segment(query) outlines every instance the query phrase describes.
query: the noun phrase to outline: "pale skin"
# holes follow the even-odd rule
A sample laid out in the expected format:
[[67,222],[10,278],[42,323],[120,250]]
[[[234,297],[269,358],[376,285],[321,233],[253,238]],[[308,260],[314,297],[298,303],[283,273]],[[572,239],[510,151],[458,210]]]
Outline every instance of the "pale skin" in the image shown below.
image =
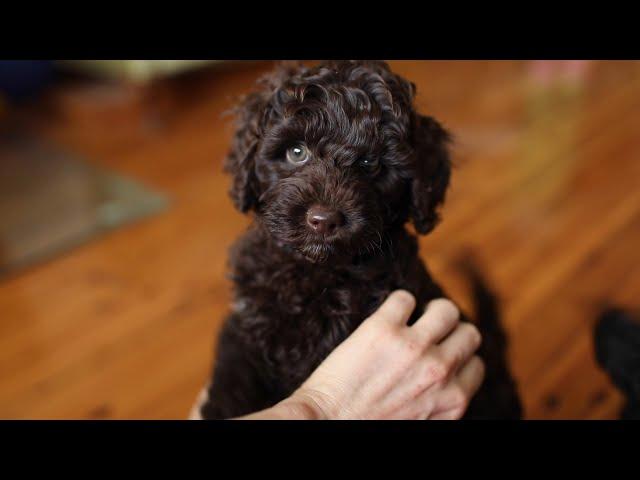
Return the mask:
[[431,301],[418,321],[407,327],[407,322],[415,307],[415,299],[408,291],[397,290],[341,344],[329,355],[300,388],[289,397],[271,408],[242,417],[242,419],[460,419],[464,414],[469,403],[484,379],[484,364],[475,354],[481,342],[480,332],[471,324],[459,321],[459,309],[450,301],[442,298]]

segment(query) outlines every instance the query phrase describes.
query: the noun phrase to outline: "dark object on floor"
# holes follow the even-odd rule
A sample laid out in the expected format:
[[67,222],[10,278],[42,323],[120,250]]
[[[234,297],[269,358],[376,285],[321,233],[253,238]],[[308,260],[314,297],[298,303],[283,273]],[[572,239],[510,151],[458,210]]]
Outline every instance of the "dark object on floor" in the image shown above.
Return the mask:
[[640,319],[633,317],[630,313],[618,308],[613,307],[607,309],[600,315],[596,325],[594,337],[596,357],[599,364],[608,374],[614,384],[626,396],[626,403],[621,413],[621,419],[640,419]]
[[[418,303],[410,323],[416,320],[429,300],[445,295],[419,258],[417,238],[404,228],[410,220],[418,234],[428,234],[439,221],[438,207],[444,200],[450,177],[449,135],[435,119],[418,114],[413,107],[416,86],[391,72],[385,62],[333,62],[310,69],[301,66],[281,67],[262,81],[263,89],[248,96],[238,110],[239,123],[226,167],[233,177],[231,196],[239,211],[256,213],[253,227],[235,243],[229,262],[235,290],[233,310],[221,333],[212,383],[201,411],[203,418],[229,418],[264,409],[289,396],[315,369],[327,355],[382,303],[392,290],[403,288],[413,293]],[[469,410],[468,418],[512,418],[520,416],[519,402],[506,364],[494,369],[493,360],[504,361],[502,338],[493,331],[498,318],[483,321],[500,352],[490,352],[486,360],[489,381],[480,389]]]
[[0,133],[0,243],[0,276],[14,270],[49,258],[63,251],[92,239],[100,233],[117,228],[124,224],[160,211],[167,203],[164,197],[145,188],[134,181],[95,167],[72,154],[24,133]]

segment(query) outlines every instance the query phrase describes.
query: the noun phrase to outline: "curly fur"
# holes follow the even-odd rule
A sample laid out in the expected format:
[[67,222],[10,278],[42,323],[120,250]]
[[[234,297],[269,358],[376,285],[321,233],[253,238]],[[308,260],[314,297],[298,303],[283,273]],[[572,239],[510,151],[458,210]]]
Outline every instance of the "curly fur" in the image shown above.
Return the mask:
[[[238,126],[224,167],[232,178],[230,196],[240,212],[252,212],[255,219],[249,231],[236,242],[230,254],[230,269],[235,291],[233,308],[220,336],[212,381],[201,413],[204,418],[227,418],[269,407],[291,394],[333,349],[380,305],[389,292],[400,287],[411,291],[417,298],[416,316],[430,299],[444,295],[419,258],[416,238],[404,228],[411,221],[417,233],[426,234],[436,226],[450,178],[449,134],[435,119],[418,114],[413,106],[416,86],[391,72],[385,62],[328,62],[313,68],[285,64],[260,81],[261,89],[247,96],[237,110]],[[487,383],[504,387],[499,394],[480,393],[477,409],[472,405],[469,411],[476,417],[519,417],[520,405],[501,347],[495,356],[496,366],[488,365]],[[345,225],[331,238],[319,238],[305,224],[305,212],[314,203],[338,209],[345,218]],[[303,141],[312,153],[312,159],[303,165],[292,165],[285,160],[286,148]],[[361,159],[377,159],[376,168],[363,168]]]

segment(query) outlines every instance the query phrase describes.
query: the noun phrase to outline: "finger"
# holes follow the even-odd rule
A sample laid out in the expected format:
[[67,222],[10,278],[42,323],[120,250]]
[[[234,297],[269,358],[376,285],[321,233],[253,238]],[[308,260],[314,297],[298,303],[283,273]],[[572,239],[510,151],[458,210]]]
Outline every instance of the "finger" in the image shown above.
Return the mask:
[[448,420],[461,418],[465,413],[469,403],[480,387],[484,379],[485,371],[484,364],[478,356],[473,356],[462,368],[459,373],[439,394],[436,408],[430,418],[438,420]]
[[440,358],[450,372],[454,372],[467,362],[476,351],[480,345],[481,341],[481,336],[477,328],[469,322],[463,322],[458,325],[451,334],[440,343],[439,347]]
[[457,376],[458,383],[462,389],[468,396],[470,398],[475,394],[482,384],[485,374],[485,368],[484,363],[481,358],[477,356],[473,356],[461,370]]
[[401,325],[406,325],[415,307],[416,303],[414,296],[406,290],[396,290],[390,294],[379,308],[370,318],[380,321]]
[[458,323],[459,319],[459,310],[450,300],[441,298],[430,301],[427,306],[425,312],[411,328],[420,335],[425,343],[436,343],[448,335],[455,327]]

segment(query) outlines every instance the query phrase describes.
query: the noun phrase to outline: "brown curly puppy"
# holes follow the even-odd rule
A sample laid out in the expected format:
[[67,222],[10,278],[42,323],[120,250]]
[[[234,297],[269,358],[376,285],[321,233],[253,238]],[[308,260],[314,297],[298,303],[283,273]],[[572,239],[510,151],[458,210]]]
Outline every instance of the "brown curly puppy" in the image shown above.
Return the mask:
[[[220,336],[213,378],[200,411],[203,418],[229,418],[264,409],[289,396],[339,343],[370,315],[394,289],[407,288],[418,300],[414,321],[429,300],[444,295],[419,258],[416,238],[404,229],[409,220],[421,235],[430,232],[439,220],[437,209],[444,199],[450,176],[447,132],[432,118],[418,114],[412,105],[416,86],[391,72],[384,62],[328,62],[313,68],[282,66],[261,81],[262,89],[247,96],[238,109],[239,123],[225,168],[234,177],[230,194],[240,212],[255,212],[254,224],[232,249],[230,264],[236,299]],[[520,403],[504,360],[504,339],[479,325],[492,352],[480,352],[487,365],[486,382],[467,412],[470,417],[513,418],[520,417]]]

